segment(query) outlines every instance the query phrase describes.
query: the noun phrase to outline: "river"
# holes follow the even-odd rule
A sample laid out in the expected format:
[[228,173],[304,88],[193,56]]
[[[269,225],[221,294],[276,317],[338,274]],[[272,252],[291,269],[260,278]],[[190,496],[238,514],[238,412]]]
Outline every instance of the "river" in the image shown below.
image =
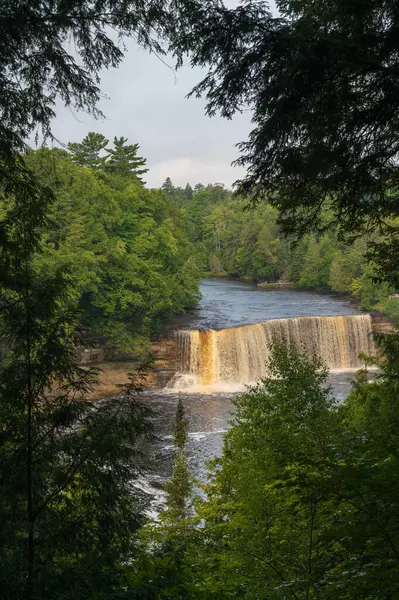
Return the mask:
[[325,295],[293,290],[266,291],[253,284],[240,281],[217,278],[202,280],[200,287],[202,298],[195,310],[174,320],[174,328],[197,329],[217,329],[228,328],[257,323],[269,319],[308,316],[334,316],[356,314],[361,314],[344,300]]
[[[256,346],[251,347],[250,325],[264,328],[269,319],[280,319],[272,326],[295,323],[297,335],[301,335],[298,322],[308,330],[310,323],[315,323],[315,332],[309,332],[313,337],[320,334],[320,330],[329,323],[326,333],[328,344],[332,346],[330,330],[335,320],[323,318],[346,316],[349,322],[362,314],[341,299],[323,295],[292,290],[280,291],[264,291],[248,283],[219,279],[209,279],[201,282],[202,299],[197,308],[186,315],[175,320],[173,325],[180,335],[191,336],[210,335],[201,331],[212,329],[215,340],[225,330],[227,335],[238,331],[240,336],[250,339],[248,352],[244,347],[245,361],[254,362],[254,353],[259,352],[259,338]],[[240,385],[229,389],[222,377],[219,387],[191,385],[181,387],[178,380],[167,389],[145,393],[143,400],[153,409],[156,440],[146,445],[145,450],[152,470],[139,484],[149,494],[149,512],[159,512],[164,504],[163,485],[172,473],[174,451],[171,438],[171,432],[179,391],[182,391],[184,404],[189,423],[189,437],[187,456],[191,472],[199,481],[205,481],[207,472],[206,463],[221,452],[223,433],[228,429],[233,409],[232,399],[245,382],[237,381]],[[342,400],[348,392],[355,369],[335,369],[328,378],[337,399]],[[349,330],[340,332],[338,355],[343,343],[347,343],[352,354],[358,350],[351,341],[345,338]],[[322,320],[307,321],[306,317],[322,317]],[[226,342],[230,349],[232,337],[228,337]]]

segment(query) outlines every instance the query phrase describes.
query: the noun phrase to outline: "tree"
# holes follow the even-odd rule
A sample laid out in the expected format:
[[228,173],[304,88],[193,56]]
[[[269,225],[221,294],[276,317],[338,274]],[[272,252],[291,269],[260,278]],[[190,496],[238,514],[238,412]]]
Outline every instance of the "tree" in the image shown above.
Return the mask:
[[[328,2],[278,0],[279,16],[271,16],[267,2],[250,1],[232,10],[221,9],[201,22],[195,22],[183,38],[188,50],[193,53],[191,64],[210,67],[205,77],[193,90],[194,95],[207,95],[207,112],[212,115],[217,111],[228,118],[241,109],[252,108],[254,128],[247,141],[240,144],[241,156],[236,163],[249,169],[239,186],[244,195],[255,198],[266,197],[280,209],[280,220],[286,231],[301,235],[313,228],[325,228],[321,213],[327,206],[332,212],[332,222],[351,235],[363,230],[377,230],[388,237],[382,246],[383,257],[390,270],[384,275],[397,283],[398,265],[397,258],[398,227],[393,220],[399,216],[398,183],[398,80],[397,53],[399,14],[395,1],[376,0],[372,2],[332,0]],[[381,244],[376,245],[374,256],[380,256]]]
[[[371,597],[384,599],[396,594],[399,576],[399,522],[397,517],[398,509],[398,451],[399,447],[398,426],[399,339],[397,331],[388,335],[378,336],[377,340],[381,350],[381,357],[374,360],[380,370],[376,377],[371,378],[366,371],[360,371],[351,392],[338,412],[343,428],[339,446],[345,449],[346,464],[337,467],[337,481],[342,477],[337,496],[345,500],[347,507],[342,519],[337,517],[335,534],[343,547],[342,560],[336,573],[331,573],[331,598],[336,597],[344,587],[349,597]],[[331,539],[331,551],[335,543]]]
[[[94,4],[90,1],[64,3],[58,0],[46,4],[38,1],[17,0],[1,7],[0,36],[3,41],[0,56],[0,86],[4,101],[1,106],[0,133],[2,156],[25,148],[27,139],[32,132],[42,130],[45,135],[49,135],[51,121],[55,115],[55,103],[57,99],[79,110],[87,110],[95,116],[102,115],[96,104],[100,100],[99,74],[103,68],[117,67],[124,58],[124,47],[120,44],[121,38],[134,37],[140,46],[164,55],[169,41],[176,38],[179,29],[206,11],[218,5],[213,0],[176,3],[166,0],[160,0],[155,11],[151,2],[144,2],[104,0]],[[76,42],[71,49],[63,42],[70,38]],[[179,51],[176,46],[176,58],[181,60],[183,48]],[[116,31],[119,35],[113,36],[111,31]]]
[[202,543],[195,539],[195,566],[198,575],[195,584],[199,597],[215,597],[282,600],[356,598],[374,598],[381,600],[395,596],[399,580],[398,457],[398,385],[399,345],[398,334],[380,338],[383,359],[374,359],[381,365],[381,374],[372,380],[365,370],[360,372],[351,393],[343,404],[336,404],[326,383],[327,372],[318,358],[311,360],[296,349],[276,344],[272,349],[268,376],[235,400],[236,410],[232,427],[226,435],[222,458],[215,460],[205,498],[197,505]]
[[175,457],[172,477],[165,487],[167,494],[167,508],[158,518],[148,523],[141,531],[142,551],[132,565],[127,570],[131,586],[139,598],[150,600],[172,599],[183,600],[196,597],[194,581],[192,546],[193,539],[196,535],[194,522],[188,520],[191,511],[192,489],[192,481],[185,458],[185,449],[188,438],[188,421],[185,415],[182,398],[179,394],[175,419],[172,430],[174,444],[177,452]]
[[40,250],[34,256],[39,275],[55,274],[59,267],[67,268],[70,274],[69,305],[81,308],[81,323],[88,333],[125,351],[142,354],[147,350],[150,334],[161,327],[165,320],[197,302],[199,273],[193,246],[188,239],[188,219],[173,201],[159,191],[146,189],[133,178],[122,178],[116,173],[105,174],[97,169],[84,168],[74,163],[70,154],[57,149],[43,149],[28,152],[25,163],[41,182],[54,190],[54,198],[47,208],[46,226],[41,228]]
[[327,504],[328,492],[323,487],[323,470],[332,456],[329,445],[334,431],[334,419],[331,411],[334,405],[329,387],[322,387],[326,379],[326,371],[320,360],[310,361],[295,348],[288,349],[285,345],[275,345],[271,350],[271,357],[268,364],[269,376],[235,399],[236,411],[231,429],[226,435],[222,458],[215,460],[211,478],[206,488],[206,497],[198,508],[198,518],[203,520],[204,546],[200,555],[204,565],[208,565],[212,586],[225,591],[227,597],[285,599],[292,598],[317,598],[312,589],[317,587],[315,580],[321,568],[320,559],[322,555],[322,524],[326,514],[323,499]]
[[100,156],[100,153],[104,151],[109,141],[102,134],[91,132],[90,131],[81,143],[69,143],[68,146],[69,151],[73,154],[73,160],[79,165],[88,167],[93,169],[104,170],[105,160],[105,156]]
[[193,196],[193,190],[190,184],[188,183],[187,183],[185,188],[184,191],[185,200],[189,202],[192,200]]
[[175,420],[172,431],[173,435],[173,441],[175,446],[180,450],[184,451],[188,440],[188,430],[189,422],[185,415],[183,403],[181,395],[179,394]]
[[188,516],[189,508],[189,502],[192,491],[192,484],[185,457],[185,449],[188,439],[188,428],[189,422],[185,416],[183,404],[181,396],[179,394],[175,420],[173,428],[173,441],[178,453],[175,458],[173,472],[171,480],[166,484],[167,498],[167,510],[165,514],[166,520],[174,524],[184,519]]
[[168,176],[162,185],[162,188],[161,188],[168,196],[173,197],[175,189],[171,180]]
[[322,285],[321,268],[321,252],[320,245],[315,238],[311,236],[308,243],[307,250],[303,258],[303,264],[299,281],[299,285],[304,287],[317,288]]
[[111,173],[115,173],[125,177],[130,176],[134,176],[137,180],[142,181],[141,176],[142,175],[149,171],[145,166],[147,160],[137,155],[139,144],[126,145],[127,139],[122,136],[121,138],[114,137],[113,143],[115,148],[107,148],[108,155],[107,156],[106,167]]
[[51,195],[28,193],[24,184],[17,195],[2,199],[2,247],[0,255],[0,335],[3,343],[0,361],[0,483],[2,491],[0,505],[0,579],[3,598],[19,600],[50,599],[68,597],[82,599],[87,597],[108,598],[115,590],[123,587],[122,563],[127,561],[132,550],[132,535],[141,523],[142,509],[140,494],[132,492],[132,483],[138,477],[139,465],[136,449],[137,438],[149,432],[148,410],[134,400],[140,381],[135,377],[120,397],[107,403],[93,404],[82,400],[95,382],[96,371],[78,366],[76,349],[82,340],[78,330],[79,315],[69,303],[71,276],[67,267],[61,264],[55,272],[39,273],[35,256],[40,250],[41,232],[46,229]]

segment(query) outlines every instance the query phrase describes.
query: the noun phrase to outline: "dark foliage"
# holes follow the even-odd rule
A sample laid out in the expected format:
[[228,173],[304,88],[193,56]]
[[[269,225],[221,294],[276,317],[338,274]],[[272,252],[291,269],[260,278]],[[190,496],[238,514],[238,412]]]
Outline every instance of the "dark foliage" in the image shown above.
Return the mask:
[[208,114],[218,112],[230,119],[236,111],[252,108],[254,127],[248,141],[240,144],[242,154],[237,163],[248,168],[247,176],[239,182],[241,191],[255,199],[266,196],[280,209],[280,219],[286,230],[300,235],[307,230],[327,226],[320,220],[323,208],[333,209],[331,220],[350,235],[364,229],[388,233],[396,243],[397,229],[390,230],[390,220],[399,215],[398,180],[399,71],[397,61],[399,45],[399,7],[394,0],[355,1],[331,0],[322,3],[309,0],[287,0],[276,2],[282,17],[272,17],[265,2],[249,1],[233,10],[220,10],[195,24],[178,43],[192,53],[193,65],[210,66],[208,73],[191,93],[208,97]]
[[0,249],[0,331],[1,340],[0,371],[0,571],[1,597],[10,600],[103,597],[110,598],[115,586],[122,585],[121,561],[126,561],[134,549],[131,537],[141,522],[142,508],[140,497],[133,486],[140,470],[141,460],[136,448],[137,438],[150,432],[147,409],[135,401],[135,392],[140,388],[140,372],[118,399],[94,405],[82,400],[95,381],[96,370],[82,368],[76,362],[79,314],[70,308],[71,276],[66,266],[39,276],[35,255],[39,253],[42,232],[46,229],[52,196],[43,192],[30,175],[12,195],[2,199],[2,243]]

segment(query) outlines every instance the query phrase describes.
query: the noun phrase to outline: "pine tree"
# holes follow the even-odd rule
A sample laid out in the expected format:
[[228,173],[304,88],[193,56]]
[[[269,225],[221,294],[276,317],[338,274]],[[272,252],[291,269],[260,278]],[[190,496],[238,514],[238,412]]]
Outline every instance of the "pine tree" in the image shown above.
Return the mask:
[[172,182],[170,177],[167,177],[163,184],[162,185],[162,189],[168,196],[173,197],[174,195],[175,189]]
[[113,143],[115,148],[107,148],[108,155],[107,156],[106,168],[112,173],[116,173],[124,177],[133,176],[142,182],[141,175],[145,174],[148,170],[146,167],[146,159],[138,155],[139,144],[134,144],[126,145],[127,139],[123,136],[119,138],[114,137]]
[[173,437],[174,445],[180,450],[184,451],[188,440],[188,430],[189,422],[185,415],[183,403],[181,396],[179,394],[175,420],[173,427]]
[[219,113],[229,119],[243,108],[253,110],[253,127],[248,139],[238,145],[242,154],[236,163],[248,171],[238,184],[242,194],[256,202],[266,198],[280,209],[280,222],[285,231],[302,237],[305,232],[324,229],[323,214],[326,208],[332,212],[331,225],[339,225],[341,234],[345,232],[350,240],[354,233],[377,231],[385,236],[370,246],[370,258],[380,263],[378,275],[399,287],[399,229],[398,164],[399,146],[397,130],[399,86],[397,52],[399,41],[399,12],[395,0],[352,1],[332,0],[321,2],[302,0],[276,0],[279,16],[272,13],[269,2],[250,0],[234,8],[221,10],[217,17],[210,13],[209,19],[199,20],[186,36],[188,53],[192,52],[191,65],[208,69],[203,79],[191,92],[192,96],[206,96],[208,115]]
[[188,439],[188,427],[189,423],[185,415],[184,408],[181,396],[179,394],[175,420],[173,428],[173,440],[174,444],[177,449],[177,454],[175,459],[172,477],[166,486],[168,508],[166,512],[167,520],[175,523],[184,519],[188,516],[190,507],[190,499],[192,491],[192,483],[187,464],[185,454],[185,450]]
[[[162,54],[166,52],[162,44],[176,42],[175,54],[180,64],[185,47],[184,40],[179,37],[186,31],[189,24],[219,5],[218,0],[186,0],[178,4],[164,0],[158,1],[156,10],[151,2],[138,2],[131,0],[102,0],[93,4],[91,0],[76,2],[15,0],[11,2],[2,2],[0,9],[0,37],[2,41],[0,56],[0,83],[3,100],[0,107],[0,153],[5,155],[24,149],[31,134],[39,128],[48,136],[51,132],[51,122],[55,115],[56,100],[77,110],[84,110],[95,116],[102,116],[101,112],[96,105],[100,99],[99,76],[103,69],[119,66],[124,57],[124,49],[121,39],[133,37],[142,48]],[[76,45],[69,45],[64,42],[70,38],[76,41]]]
[[185,416],[182,399],[179,395],[174,425],[172,429],[174,444],[177,450],[172,477],[166,486],[167,498],[167,508],[160,516],[159,520],[150,523],[142,530],[146,559],[143,560],[144,553],[140,556],[132,572],[132,578],[139,598],[153,599],[172,598],[179,600],[195,597],[193,585],[192,558],[190,551],[195,533],[195,526],[188,520],[191,504],[192,482],[188,469],[184,453],[188,437],[188,421]]
[[81,143],[69,143],[68,148],[73,155],[74,162],[80,165],[99,170],[104,168],[105,161],[105,157],[99,154],[104,151],[109,141],[101,134],[93,132],[89,132],[85,138],[83,139]]
[[184,196],[185,200],[190,201],[193,199],[193,190],[190,184],[188,182],[184,190]]

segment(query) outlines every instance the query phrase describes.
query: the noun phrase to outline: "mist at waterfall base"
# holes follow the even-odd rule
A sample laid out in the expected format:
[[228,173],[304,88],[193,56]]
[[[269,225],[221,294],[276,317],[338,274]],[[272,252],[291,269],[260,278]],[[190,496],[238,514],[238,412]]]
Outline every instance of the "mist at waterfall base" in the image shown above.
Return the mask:
[[293,291],[264,292],[249,284],[220,280],[205,280],[200,288],[203,295],[199,308],[175,323],[180,365],[180,370],[165,390],[146,392],[144,400],[155,412],[154,423],[157,439],[144,447],[153,471],[139,483],[150,499],[150,513],[160,513],[166,500],[161,488],[172,473],[174,453],[171,435],[178,395],[182,394],[190,429],[187,456],[190,469],[196,479],[205,482],[207,474],[206,463],[221,452],[223,434],[228,428],[232,416],[234,395],[249,383],[266,374],[267,343],[279,337],[299,344],[310,353],[318,349],[332,370],[328,379],[336,399],[341,402],[348,393],[355,372],[360,366],[357,356],[359,352],[372,353],[374,348],[371,336],[371,317],[355,310],[340,299],[322,295]]

